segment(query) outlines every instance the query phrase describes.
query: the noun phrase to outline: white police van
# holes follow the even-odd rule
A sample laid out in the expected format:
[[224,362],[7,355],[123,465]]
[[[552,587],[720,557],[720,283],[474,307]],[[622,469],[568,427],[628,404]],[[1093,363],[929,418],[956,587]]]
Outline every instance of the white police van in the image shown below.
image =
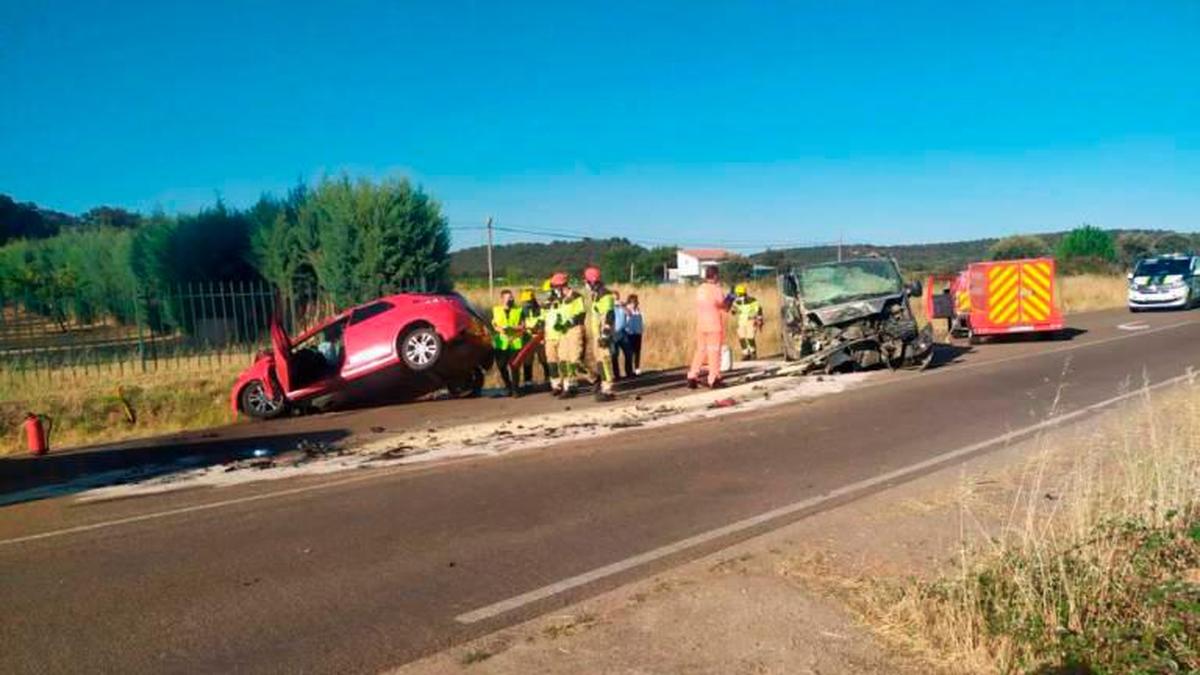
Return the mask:
[[1200,301],[1200,279],[1197,268],[1199,257],[1190,255],[1173,254],[1150,257],[1139,260],[1129,275],[1128,306],[1132,312],[1156,308],[1190,308]]

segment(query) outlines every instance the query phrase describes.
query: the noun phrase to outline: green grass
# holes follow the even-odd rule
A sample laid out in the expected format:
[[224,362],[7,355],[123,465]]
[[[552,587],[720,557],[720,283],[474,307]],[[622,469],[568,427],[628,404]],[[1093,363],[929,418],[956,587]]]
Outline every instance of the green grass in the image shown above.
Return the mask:
[[0,429],[5,440],[0,447],[0,454],[24,451],[24,442],[19,433],[26,411],[48,416],[53,422],[50,447],[58,448],[121,440],[226,424],[234,420],[228,405],[229,389],[239,371],[249,363],[249,357],[210,364],[205,358],[163,364],[158,371],[62,372],[24,377],[0,371]]

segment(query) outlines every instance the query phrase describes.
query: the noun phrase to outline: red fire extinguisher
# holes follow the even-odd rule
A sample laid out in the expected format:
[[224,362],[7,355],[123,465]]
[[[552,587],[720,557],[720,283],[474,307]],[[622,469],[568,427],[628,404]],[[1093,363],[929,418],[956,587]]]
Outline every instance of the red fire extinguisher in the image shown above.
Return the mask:
[[24,426],[28,450],[33,455],[38,456],[46,454],[49,450],[49,438],[53,425],[52,420],[46,416],[47,425],[43,425],[42,418],[31,412],[25,416]]

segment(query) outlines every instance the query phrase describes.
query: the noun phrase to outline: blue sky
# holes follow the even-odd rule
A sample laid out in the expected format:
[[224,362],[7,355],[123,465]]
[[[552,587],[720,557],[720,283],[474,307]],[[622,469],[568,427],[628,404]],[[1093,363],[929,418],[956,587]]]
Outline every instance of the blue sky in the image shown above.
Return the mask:
[[455,230],[456,247],[479,242],[477,227],[488,214],[511,227],[749,249],[834,240],[901,242],[966,238],[1066,228],[1085,221],[1104,226],[1200,229],[1200,2],[861,3],[857,2],[463,3],[342,2],[67,3],[7,0],[0,4],[0,192],[72,212],[103,202],[141,209],[194,210],[220,196],[237,205],[327,173],[410,176],[441,200]]

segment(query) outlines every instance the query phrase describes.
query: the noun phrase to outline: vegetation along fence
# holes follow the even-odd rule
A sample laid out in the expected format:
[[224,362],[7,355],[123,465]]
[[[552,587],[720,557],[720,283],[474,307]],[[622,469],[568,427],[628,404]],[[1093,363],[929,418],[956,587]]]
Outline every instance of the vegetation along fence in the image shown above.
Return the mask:
[[[269,345],[269,322],[276,313],[293,336],[336,312],[328,294],[306,287],[284,290],[263,282],[228,281],[185,284],[161,291],[140,290],[125,297],[108,297],[101,307],[79,296],[46,297],[39,295],[0,298],[0,369],[8,378],[21,378],[136,373],[171,368],[221,369],[248,362],[247,355]],[[404,283],[404,290],[422,291],[423,283]]]

